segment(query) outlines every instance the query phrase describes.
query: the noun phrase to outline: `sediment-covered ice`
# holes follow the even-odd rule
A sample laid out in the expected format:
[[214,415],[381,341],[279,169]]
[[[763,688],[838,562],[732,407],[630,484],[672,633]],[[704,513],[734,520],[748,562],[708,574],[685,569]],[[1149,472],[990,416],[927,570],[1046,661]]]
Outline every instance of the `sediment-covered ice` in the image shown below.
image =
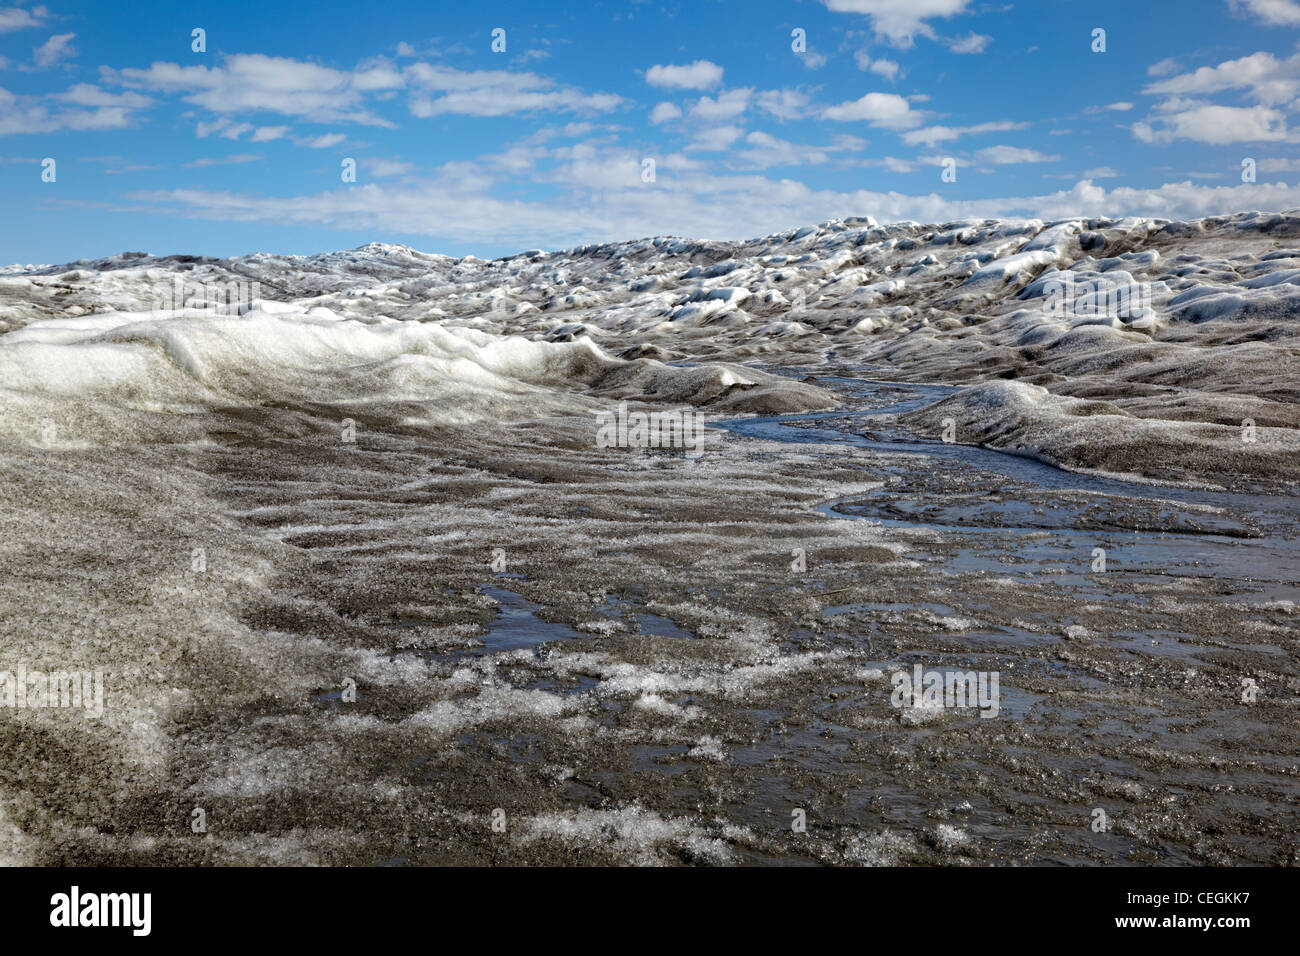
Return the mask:
[[[1274,546],[1227,503],[1115,494],[1030,485],[1017,469],[1050,470],[973,447],[931,456],[924,442],[985,446],[1073,468],[1180,483],[1293,485],[1297,476],[1300,215],[1249,213],[1185,223],[1146,219],[974,220],[935,224],[832,221],[738,243],[660,237],[481,261],[380,244],[316,256],[155,257],[134,253],[58,266],[0,270],[0,665],[104,669],[107,703],[101,719],[35,708],[0,717],[0,861],[41,863],[722,862],[801,859],[832,863],[1105,861],[1079,809],[1117,802],[1138,860],[1286,862],[1294,857],[1295,582],[1281,540],[1259,559],[1240,542]],[[707,453],[695,459],[597,443],[595,412],[689,406],[712,419],[829,409],[845,401],[837,429],[795,442],[710,428]],[[1003,672],[1019,697],[994,721],[892,708],[887,675],[918,663]],[[943,384],[934,390],[870,386],[901,413],[864,414],[863,381]],[[1239,705],[1244,675],[1261,684],[1259,707]],[[1093,547],[1107,549],[1114,573],[1089,572]],[[808,812],[807,833],[790,829],[793,809]],[[190,829],[196,808],[207,812],[207,834]]]
[[[645,358],[625,359],[608,355],[586,335],[571,342],[535,341],[522,336],[379,317],[346,318],[326,308],[260,302],[240,316],[200,310],[134,313],[118,312],[34,321],[0,337],[0,391],[6,395],[0,425],[12,436],[38,440],[43,424],[52,420],[66,439],[122,440],[141,422],[128,412],[185,413],[228,406],[303,403],[338,406],[340,410],[406,407],[406,420],[460,424],[589,411],[602,404],[585,394],[655,402],[715,406],[718,410],[793,411],[834,405],[834,400],[820,390],[761,372],[722,365],[680,367]],[[116,420],[108,410],[117,407],[125,414]]]
[[1239,424],[1147,418],[1127,413],[1114,403],[1055,395],[1042,386],[1002,381],[972,386],[929,408],[903,417],[905,422],[928,436],[943,439],[945,427],[954,426],[949,440],[986,446],[1035,457],[1066,468],[1160,479],[1175,483],[1200,479],[1230,482],[1246,475],[1255,481],[1289,483],[1300,481],[1300,429],[1256,426],[1247,431]]

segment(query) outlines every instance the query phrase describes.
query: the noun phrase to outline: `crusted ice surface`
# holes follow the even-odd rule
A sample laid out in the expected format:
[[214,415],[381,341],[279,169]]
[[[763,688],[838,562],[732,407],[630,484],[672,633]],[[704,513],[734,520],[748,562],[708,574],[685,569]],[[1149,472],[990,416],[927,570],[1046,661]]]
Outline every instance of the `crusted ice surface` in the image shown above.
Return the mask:
[[[320,256],[160,257],[138,254],[0,274],[0,601],[6,666],[104,668],[107,706],[99,721],[49,709],[6,712],[0,723],[0,859],[33,862],[742,862],[756,859],[880,863],[1109,859],[1087,830],[1089,808],[1117,801],[1135,860],[1277,863],[1293,852],[1297,584],[1284,498],[1191,497],[1172,490],[1015,469],[1035,462],[1172,484],[1287,487],[1296,477],[1296,345],[1300,216],[1289,213],[1228,216],[1186,224],[1143,219],[971,220],[933,225],[834,221],[735,244],[662,237],[491,260],[437,256],[383,243]],[[692,408],[709,420],[791,415],[781,436],[709,427],[702,457],[598,445],[595,414],[625,402],[635,409]],[[917,665],[1001,671],[1012,701],[998,720],[891,708],[888,675]],[[528,646],[494,647],[508,592],[533,607]],[[204,289],[256,281],[247,301],[205,308]],[[1261,684],[1260,707],[1241,709],[1242,676]],[[1110,571],[1091,568],[1095,547],[1108,551]],[[206,811],[207,834],[190,829],[194,808]],[[808,832],[791,830],[792,810],[807,812]],[[940,817],[963,802],[975,820]]]

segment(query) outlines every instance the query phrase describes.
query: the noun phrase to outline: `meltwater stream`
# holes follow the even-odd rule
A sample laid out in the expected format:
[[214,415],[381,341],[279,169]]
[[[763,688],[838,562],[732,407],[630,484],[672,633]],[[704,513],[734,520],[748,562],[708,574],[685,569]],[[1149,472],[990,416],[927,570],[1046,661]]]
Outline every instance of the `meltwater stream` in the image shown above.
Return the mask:
[[[896,527],[923,527],[955,537],[962,545],[951,563],[952,570],[1020,574],[1035,566],[1053,569],[1062,584],[1080,584],[1093,568],[1097,547],[1106,551],[1107,571],[1209,579],[1234,586],[1220,588],[1226,595],[1247,594],[1256,601],[1300,600],[1300,500],[1285,496],[1164,486],[1067,471],[1035,459],[983,447],[920,439],[899,433],[887,417],[927,407],[954,392],[954,387],[823,378],[852,397],[855,407],[807,414],[736,419],[715,423],[733,434],[786,443],[839,445],[884,453],[877,459],[863,459],[889,478],[885,486],[869,493],[825,502],[817,510],[831,518],[861,518]],[[861,433],[887,433],[887,440]]]

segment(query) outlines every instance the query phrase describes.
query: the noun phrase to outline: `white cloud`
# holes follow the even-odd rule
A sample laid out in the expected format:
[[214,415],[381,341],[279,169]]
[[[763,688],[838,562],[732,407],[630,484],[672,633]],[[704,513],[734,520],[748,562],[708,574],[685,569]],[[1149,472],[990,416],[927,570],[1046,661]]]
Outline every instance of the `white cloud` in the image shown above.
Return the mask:
[[317,137],[295,141],[300,145],[315,149],[322,149],[329,148],[341,144],[346,138],[345,134],[339,133],[322,134]]
[[914,173],[919,165],[928,165],[926,157],[918,157],[912,160],[889,156],[865,158],[846,160],[849,164],[869,168],[881,168],[893,173],[905,174]]
[[404,86],[404,78],[402,72],[389,61],[381,56],[361,62],[351,74],[351,88],[358,91],[369,92],[395,90]]
[[865,51],[857,51],[854,55],[855,63],[859,69],[864,71],[869,70],[892,81],[898,78],[900,71],[900,65],[895,61],[884,59],[873,60]]
[[1052,162],[1059,161],[1060,157],[1055,155],[1048,155],[1032,149],[1016,147],[1005,145],[998,145],[978,150],[975,154],[975,158],[981,162],[999,165],[1030,163]]
[[745,148],[734,151],[730,157],[733,166],[765,169],[776,167],[819,165],[829,162],[837,153],[860,152],[866,145],[865,141],[853,136],[837,136],[831,145],[817,146],[799,144],[778,138],[761,131],[754,131],[744,137]]
[[1196,107],[1204,105],[1203,101],[1191,98],[1177,97],[1171,97],[1156,104],[1154,108],[1157,112],[1166,113],[1174,113],[1184,111]]
[[758,94],[756,101],[758,108],[782,121],[805,118],[810,115],[810,98],[800,91],[785,88],[778,90],[764,91]]
[[1133,124],[1131,130],[1138,140],[1149,143],[1169,143],[1177,138],[1218,145],[1243,142],[1286,140],[1287,132],[1285,118],[1279,111],[1265,107],[1233,107],[1213,105],[1201,105]]
[[38,47],[34,48],[34,62],[38,67],[45,68],[54,66],[61,60],[76,55],[76,50],[70,44],[75,35],[74,33],[51,35],[45,43]]
[[62,94],[55,95],[55,99],[81,106],[94,107],[124,107],[128,109],[140,109],[150,106],[153,101],[148,97],[134,92],[112,93],[87,82],[74,85]]
[[973,125],[954,127],[939,125],[912,130],[902,134],[903,141],[911,146],[922,145],[933,147],[938,143],[959,138],[966,135],[977,135],[992,132],[1002,132],[1023,129],[1030,125],[1026,122],[1002,121],[992,121]]
[[226,57],[220,66],[181,66],[174,63],[156,62],[147,69],[100,69],[104,78],[128,86],[184,95],[186,101],[217,113],[266,111],[324,122],[346,121],[383,126],[394,125],[364,109],[364,93],[401,84],[402,77],[388,70],[373,67],[351,71],[337,70],[307,62],[258,54],[235,54]]
[[688,149],[707,152],[725,150],[743,135],[743,130],[733,125],[727,126],[714,126],[701,131],[692,142]]
[[1300,4],[1293,0],[1229,0],[1230,5],[1234,11],[1239,11],[1251,14],[1269,24],[1287,26],[1300,26]]
[[263,160],[262,156],[250,154],[237,154],[221,158],[203,158],[183,164],[183,168],[202,168],[217,165],[238,165]]
[[959,168],[968,168],[972,165],[969,161],[948,155],[917,155],[916,162],[922,165],[937,166],[944,166],[950,163],[954,164]]
[[391,159],[378,158],[374,159],[363,159],[360,163],[370,178],[382,178],[404,174],[411,171],[414,167],[411,163]]
[[1126,112],[1134,109],[1134,104],[1126,101],[1119,101],[1114,103],[1098,106],[1090,106],[1084,109],[1084,114],[1089,115],[1096,115],[1107,111],[1116,112]]
[[892,81],[898,78],[900,70],[899,64],[894,61],[886,59],[880,59],[872,62],[869,68],[871,71]]
[[41,25],[48,16],[48,10],[43,6],[38,6],[29,11],[19,8],[8,8],[0,9],[0,33],[10,32]]
[[909,173],[914,171],[915,165],[907,160],[899,159],[891,156],[887,156],[878,162],[885,168],[893,172],[902,173]]
[[1258,161],[1258,170],[1266,173],[1289,172],[1300,172],[1300,159],[1266,159]]
[[1083,174],[1082,178],[1089,180],[1108,178],[1116,178],[1121,174],[1112,167],[1104,166],[1086,170]]
[[1291,101],[1300,95],[1300,53],[1280,62],[1271,53],[1259,52],[1235,60],[1225,61],[1214,67],[1202,67],[1191,73],[1177,75],[1148,85],[1142,92],[1151,95],[1172,95],[1176,96],[1209,94],[1231,89],[1245,88],[1256,101],[1267,106],[1274,106]]
[[1109,191],[1087,180],[1050,194],[959,200],[939,189],[919,196],[893,192],[817,190],[789,178],[773,179],[754,174],[718,174],[719,163],[693,163],[677,155],[661,157],[656,184],[641,183],[639,151],[588,146],[574,153],[550,176],[556,190],[549,196],[527,200],[493,194],[498,180],[488,166],[442,168],[432,176],[398,183],[365,183],[348,190],[329,189],[313,194],[277,197],[212,190],[180,189],[131,194],[128,199],[149,211],[232,222],[258,222],[438,237],[456,242],[552,248],[662,234],[735,239],[758,236],[831,218],[869,214],[882,221],[946,222],[958,218],[1019,217],[1060,218],[1136,215],[1186,219],[1243,210],[1300,208],[1300,187],[1261,183],[1213,187],[1185,182],[1141,190],[1121,186]]
[[688,109],[690,118],[708,122],[722,122],[730,120],[743,114],[749,106],[753,93],[752,89],[743,88],[728,91],[719,95],[716,99],[706,96],[702,97]]
[[195,133],[198,138],[205,138],[213,134],[217,134],[226,139],[236,140],[244,134],[253,130],[253,124],[245,122],[237,123],[226,117],[220,117],[211,122],[197,122]]
[[284,125],[278,126],[265,126],[257,128],[251,139],[252,142],[263,142],[272,141],[283,137],[289,132],[289,127]]
[[645,79],[649,85],[676,89],[710,89],[716,86],[722,81],[723,67],[706,60],[698,60],[688,65],[655,65],[646,70]]
[[844,122],[869,122],[873,126],[896,129],[917,125],[921,120],[911,110],[910,103],[903,97],[890,93],[871,92],[859,99],[823,109],[822,118]]
[[[132,111],[134,107],[128,103],[115,103],[75,109],[53,108],[42,103],[39,97],[18,95],[0,87],[0,135],[34,133],[47,133],[65,129],[72,130],[96,130],[117,129],[130,126],[133,121]],[[75,87],[70,92],[73,98],[65,101],[75,103],[77,98],[89,95]],[[50,98],[56,103],[69,94]]]
[[994,37],[973,32],[964,38],[955,38],[947,42],[949,49],[953,52],[961,54],[978,54],[983,52],[992,41]]
[[651,123],[656,125],[682,117],[682,110],[676,104],[669,102],[660,102],[653,109],[650,114],[649,119]]
[[623,99],[617,95],[601,93],[587,94],[575,88],[558,86],[550,79],[537,74],[494,70],[464,71],[449,67],[417,63],[407,68],[404,74],[410,85],[420,91],[409,105],[414,116],[425,118],[446,114],[478,116],[500,116],[533,111],[569,111],[585,113],[608,112],[623,104]]
[[783,166],[812,165],[825,163],[829,157],[825,150],[804,146],[775,137],[763,132],[756,131],[748,134],[744,139],[748,148],[738,151],[735,155],[743,164],[759,168],[766,168]]
[[833,12],[862,14],[869,17],[873,28],[878,35],[884,37],[897,47],[911,47],[917,34],[933,38],[933,31],[925,21],[934,18],[947,18],[965,11],[971,0],[821,0]]

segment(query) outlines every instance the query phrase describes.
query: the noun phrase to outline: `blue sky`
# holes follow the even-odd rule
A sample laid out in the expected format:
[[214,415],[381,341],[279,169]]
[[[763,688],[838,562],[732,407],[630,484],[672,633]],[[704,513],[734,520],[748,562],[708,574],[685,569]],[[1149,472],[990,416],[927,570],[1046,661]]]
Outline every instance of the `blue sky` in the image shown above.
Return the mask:
[[[803,0],[799,2],[396,2],[50,3],[7,6],[0,4],[0,262],[60,262],[129,250],[189,254],[310,253],[384,240],[455,255],[487,256],[660,234],[739,239],[841,216],[940,221],[971,216],[1155,215],[1184,218],[1237,210],[1300,207],[1300,0],[1099,0],[1083,3],[958,0]],[[44,159],[55,160],[53,183],[41,180]],[[347,159],[356,161],[356,182],[342,181]],[[193,29],[205,30],[205,51],[194,51]],[[1255,182],[1242,182],[1246,159],[1254,160]],[[1105,31],[1105,52],[1093,52],[1097,28]],[[955,181],[942,180],[945,160],[954,161]],[[492,50],[497,29],[504,30],[504,52]]]

